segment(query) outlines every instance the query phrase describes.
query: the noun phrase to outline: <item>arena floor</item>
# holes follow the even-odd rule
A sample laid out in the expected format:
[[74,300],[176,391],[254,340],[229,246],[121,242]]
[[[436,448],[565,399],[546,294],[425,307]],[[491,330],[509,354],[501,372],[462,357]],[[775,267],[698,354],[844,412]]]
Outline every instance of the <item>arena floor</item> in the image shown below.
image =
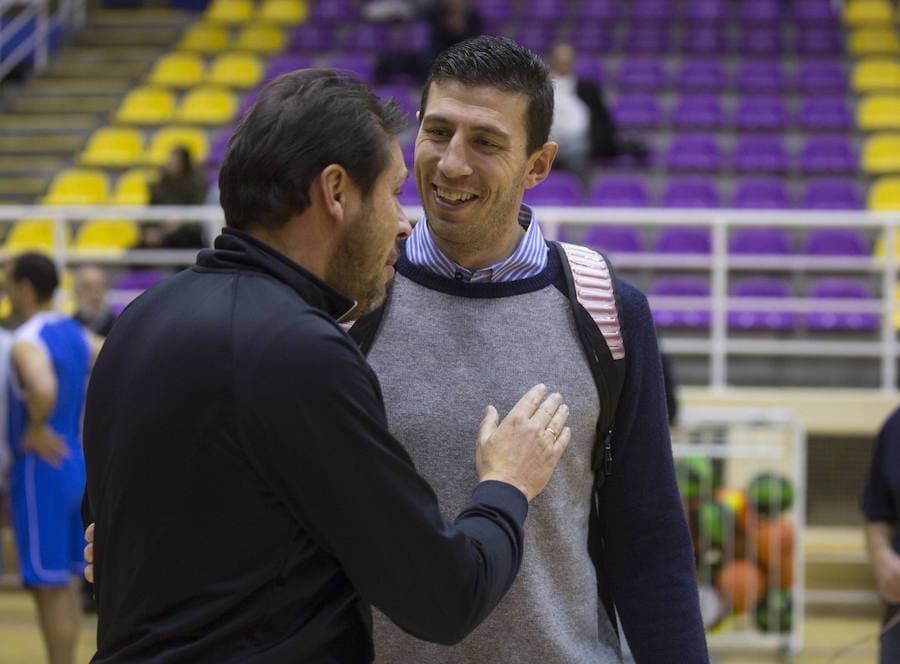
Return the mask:
[[[876,617],[868,613],[857,617],[837,616],[808,616],[805,623],[806,645],[803,652],[792,660],[795,664],[873,664],[877,659],[877,650],[874,636],[878,629],[878,621]],[[39,664],[45,661],[32,602],[26,592],[15,590],[0,591],[0,661],[4,664]],[[714,659],[718,664],[768,664],[785,660],[775,656],[749,653],[724,655],[716,652]],[[91,616],[85,618],[76,661],[80,664],[88,663],[94,650],[95,617]],[[843,647],[868,636],[872,636],[862,644],[834,660],[828,660]]]

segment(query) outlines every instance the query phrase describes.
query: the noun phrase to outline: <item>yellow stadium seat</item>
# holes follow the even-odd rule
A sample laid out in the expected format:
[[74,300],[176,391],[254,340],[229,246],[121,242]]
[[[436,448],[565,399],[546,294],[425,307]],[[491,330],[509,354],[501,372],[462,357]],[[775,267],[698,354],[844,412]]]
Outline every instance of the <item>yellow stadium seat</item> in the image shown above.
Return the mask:
[[173,148],[179,146],[184,146],[189,150],[194,163],[200,165],[206,160],[209,150],[209,144],[207,136],[203,129],[192,127],[165,127],[160,129],[155,133],[145,154],[145,161],[150,164],[160,166],[165,162]]
[[887,211],[900,210],[900,177],[895,176],[878,178],[869,188],[867,206],[869,210],[876,211]]
[[149,82],[156,85],[179,88],[191,87],[202,82],[205,65],[204,59],[195,53],[183,52],[173,52],[163,56],[156,61],[149,76]]
[[93,166],[126,167],[139,162],[143,149],[143,134],[135,129],[115,127],[105,127],[96,131],[90,138],[84,151],[79,157],[80,165]]
[[150,197],[149,189],[151,183],[159,176],[156,170],[144,168],[134,168],[122,174],[118,179],[110,203],[114,205],[149,205]]
[[237,100],[235,95],[226,88],[215,86],[202,86],[186,92],[177,114],[177,118],[179,122],[190,124],[222,125],[227,123],[233,116],[237,110]]
[[857,108],[857,126],[864,131],[875,131],[895,129],[900,129],[900,95],[871,95],[862,99]]
[[308,6],[306,2],[302,0],[263,0],[256,17],[261,22],[281,25],[292,26],[299,24],[305,21],[308,15]]
[[852,79],[852,86],[855,92],[862,93],[876,91],[900,91],[900,64],[896,60],[877,58],[869,58],[858,63],[853,70]]
[[203,19],[208,22],[232,25],[236,25],[247,23],[250,19],[254,9],[253,3],[249,0],[213,0],[208,6],[203,15]]
[[234,49],[257,52],[270,55],[281,52],[286,44],[286,35],[283,30],[275,26],[256,24],[245,27],[238,35],[234,44]]
[[[5,252],[19,253],[30,251],[52,252],[54,248],[54,221],[49,219],[23,219],[14,224],[7,235],[4,245]],[[68,231],[66,225],[64,233],[64,242],[68,242]]]
[[900,40],[893,29],[858,29],[850,33],[847,43],[849,53],[857,57],[873,55],[891,55],[900,54]]
[[890,3],[886,0],[850,0],[844,4],[844,21],[848,24],[852,25],[875,24],[888,24],[893,21],[894,13]]
[[250,88],[255,86],[262,80],[264,73],[264,67],[262,61],[257,55],[250,53],[231,52],[222,54],[214,59],[210,66],[206,81],[212,84],[240,88]]
[[123,250],[133,247],[139,240],[139,231],[136,223],[129,219],[91,219],[82,224],[75,237],[74,248],[84,250]]
[[175,106],[175,98],[171,91],[161,88],[147,86],[133,89],[125,97],[115,115],[115,120],[120,123],[145,125],[164,124],[173,118]]
[[222,26],[205,23],[197,23],[189,28],[178,43],[177,48],[180,50],[204,53],[217,53],[223,51],[227,48],[229,37],[228,29]]
[[900,173],[900,134],[896,133],[875,134],[866,140],[862,153],[861,165],[864,172],[874,174]]
[[52,181],[49,192],[44,198],[42,202],[48,205],[101,205],[107,202],[109,190],[109,180],[107,175],[102,171],[91,169],[82,169],[74,168],[59,173]]

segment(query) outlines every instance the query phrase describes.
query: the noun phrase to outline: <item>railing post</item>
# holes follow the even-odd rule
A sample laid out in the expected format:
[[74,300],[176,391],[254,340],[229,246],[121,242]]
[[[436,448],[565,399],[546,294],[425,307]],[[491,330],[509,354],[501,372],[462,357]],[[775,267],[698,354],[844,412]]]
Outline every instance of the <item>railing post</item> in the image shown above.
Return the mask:
[[897,382],[896,375],[897,349],[894,319],[896,311],[896,300],[895,295],[897,263],[897,217],[891,216],[883,221],[883,235],[885,251],[884,262],[882,268],[882,305],[881,328],[880,332],[882,349],[881,356],[881,389],[885,392],[892,392],[896,388]]
[[710,352],[710,383],[713,390],[724,390],[727,385],[727,327],[726,323],[727,311],[727,244],[728,228],[726,219],[717,216],[713,221],[712,234],[713,244],[711,286],[712,305],[711,310],[712,318]]
[[[66,225],[67,221],[63,211],[53,216],[53,258],[61,284],[66,268]],[[56,292],[55,299],[56,308],[62,311],[64,304],[65,294],[62,288],[58,288]]]
[[47,0],[37,0],[38,9],[36,21],[36,36],[34,68],[36,73],[41,73],[46,69],[48,60],[49,23],[48,18],[48,4]]

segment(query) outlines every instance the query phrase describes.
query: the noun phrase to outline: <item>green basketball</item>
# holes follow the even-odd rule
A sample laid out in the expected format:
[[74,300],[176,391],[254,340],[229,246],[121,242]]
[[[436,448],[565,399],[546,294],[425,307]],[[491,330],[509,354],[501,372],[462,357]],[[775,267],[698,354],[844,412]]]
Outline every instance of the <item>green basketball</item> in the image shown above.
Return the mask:
[[714,483],[714,471],[712,463],[709,459],[701,457],[690,457],[677,460],[676,473],[680,493],[683,500],[693,500],[706,496],[711,496],[715,488]]
[[754,620],[758,628],[765,632],[775,632],[784,633],[792,630],[793,606],[791,592],[782,590],[769,592],[756,606],[754,612]]
[[731,506],[721,501],[710,501],[701,505],[698,515],[698,542],[700,546],[707,544],[716,548],[722,548],[726,542],[733,542],[736,531],[736,515]]
[[747,491],[747,499],[750,506],[756,513],[768,517],[776,516],[793,505],[794,499],[794,489],[790,480],[783,476],[772,473],[764,473],[755,477],[751,482]]

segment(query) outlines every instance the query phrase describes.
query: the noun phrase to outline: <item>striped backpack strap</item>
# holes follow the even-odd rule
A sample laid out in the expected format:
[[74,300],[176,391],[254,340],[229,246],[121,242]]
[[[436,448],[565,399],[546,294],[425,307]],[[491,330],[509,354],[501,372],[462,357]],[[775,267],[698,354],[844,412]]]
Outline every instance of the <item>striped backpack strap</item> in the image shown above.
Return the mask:
[[559,243],[567,257],[575,288],[575,293],[578,301],[588,312],[602,333],[613,359],[620,360],[626,355],[620,327],[611,273],[605,257],[600,253],[588,248],[568,243]]

